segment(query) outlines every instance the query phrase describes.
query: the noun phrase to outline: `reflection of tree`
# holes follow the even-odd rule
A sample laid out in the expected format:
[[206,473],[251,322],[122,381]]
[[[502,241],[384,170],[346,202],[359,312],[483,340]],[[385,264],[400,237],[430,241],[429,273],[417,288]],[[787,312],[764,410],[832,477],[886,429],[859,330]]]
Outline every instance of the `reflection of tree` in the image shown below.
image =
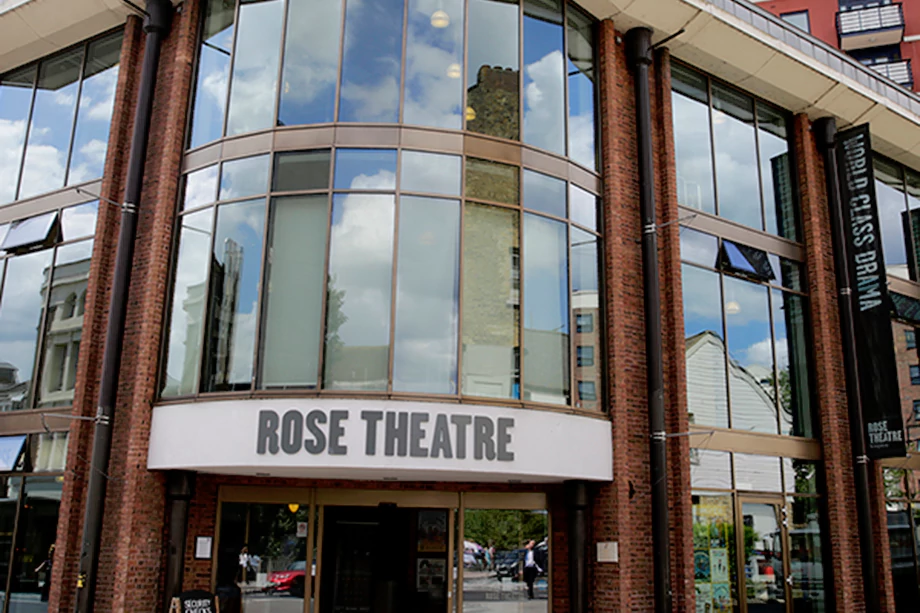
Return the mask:
[[547,536],[546,514],[538,511],[519,510],[487,509],[485,510],[466,510],[464,517],[464,537],[483,546],[493,545],[498,550],[512,550],[520,548],[529,540],[539,542]]
[[[305,560],[305,551],[306,538],[296,538],[297,522],[308,522],[309,507],[300,508],[293,514],[287,506],[265,505],[251,505],[251,531],[257,535],[258,540],[250,544],[250,553],[262,556],[263,572],[286,569],[294,560]],[[268,560],[272,560],[270,569],[265,566]]]
[[338,334],[340,327],[345,324],[348,318],[344,313],[342,309],[345,299],[346,290],[340,290],[335,288],[335,284],[336,280],[335,275],[330,274],[328,280],[328,290],[326,310],[326,340],[327,352],[337,351],[341,349],[343,344]]
[[886,499],[907,498],[905,486],[905,469],[884,469],[883,475]]

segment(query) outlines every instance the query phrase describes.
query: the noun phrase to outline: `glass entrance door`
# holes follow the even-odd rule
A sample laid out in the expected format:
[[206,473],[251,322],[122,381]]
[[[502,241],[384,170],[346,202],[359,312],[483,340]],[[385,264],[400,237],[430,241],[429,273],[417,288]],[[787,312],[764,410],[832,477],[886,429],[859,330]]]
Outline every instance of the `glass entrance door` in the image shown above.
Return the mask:
[[786,508],[782,500],[756,499],[741,498],[740,503],[740,530],[736,531],[736,544],[740,565],[744,569],[739,578],[741,584],[739,592],[742,596],[742,613],[787,613],[792,611],[788,578],[789,574],[787,561]]

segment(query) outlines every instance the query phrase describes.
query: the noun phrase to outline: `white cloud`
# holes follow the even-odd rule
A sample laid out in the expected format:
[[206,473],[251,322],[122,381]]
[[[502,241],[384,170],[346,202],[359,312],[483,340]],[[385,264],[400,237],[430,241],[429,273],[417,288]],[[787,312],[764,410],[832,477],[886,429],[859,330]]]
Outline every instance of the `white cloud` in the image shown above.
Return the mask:
[[564,59],[561,51],[554,50],[537,61],[525,66],[525,73],[531,81],[526,85],[524,93],[525,108],[524,121],[524,137],[528,143],[552,151],[562,153],[565,147]]

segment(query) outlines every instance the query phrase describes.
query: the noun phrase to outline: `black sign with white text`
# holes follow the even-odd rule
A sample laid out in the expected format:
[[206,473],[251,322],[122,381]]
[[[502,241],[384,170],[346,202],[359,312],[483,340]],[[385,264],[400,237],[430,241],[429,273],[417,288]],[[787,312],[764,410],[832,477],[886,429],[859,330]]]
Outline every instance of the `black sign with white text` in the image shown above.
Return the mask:
[[214,595],[209,592],[201,590],[191,590],[179,594],[174,600],[174,605],[171,610],[174,611],[177,605],[179,613],[217,613]]
[[906,451],[891,320],[891,300],[888,294],[881,230],[877,208],[869,128],[868,123],[837,134],[837,152],[840,169],[840,186],[850,273],[851,297],[854,313],[855,339],[863,420],[868,456],[873,459],[905,456]]

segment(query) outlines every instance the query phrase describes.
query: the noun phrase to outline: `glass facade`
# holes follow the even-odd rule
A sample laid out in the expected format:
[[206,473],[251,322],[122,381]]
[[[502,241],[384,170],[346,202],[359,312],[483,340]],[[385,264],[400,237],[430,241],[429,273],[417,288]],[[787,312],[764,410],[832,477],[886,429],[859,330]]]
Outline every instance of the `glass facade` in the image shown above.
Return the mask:
[[14,71],[0,76],[0,204],[102,177],[108,142],[109,128],[115,96],[122,39],[122,33],[118,32],[98,38]]
[[915,281],[920,280],[918,269],[920,254],[920,173],[877,155],[874,160],[875,188],[878,206],[878,215],[881,229],[886,271],[890,275]]
[[725,611],[734,610],[824,613],[827,609],[824,578],[822,501],[819,495],[818,464],[812,461],[702,449],[691,449],[691,471],[695,590],[698,610]]
[[792,168],[789,114],[775,107],[680,64],[672,64],[672,101],[679,204],[793,240],[799,240],[797,207]]
[[71,405],[73,399],[97,213],[98,202],[88,202],[0,226],[0,411]]
[[681,228],[682,276],[686,349],[688,404],[692,423],[748,431],[816,438],[809,378],[808,298],[804,293],[803,267],[800,263],[688,228]]
[[596,167],[596,115],[594,19],[561,0],[387,0],[370,3],[358,0],[207,0],[205,6],[188,146],[195,148],[220,138],[278,126],[306,125],[339,122],[402,124],[473,132],[518,141],[567,157],[593,171]]
[[3,446],[10,449],[9,442],[15,443],[13,463],[0,469],[0,585],[4,588],[0,598],[0,610],[4,613],[45,613],[50,609],[48,604],[51,586],[52,555],[54,550],[66,461],[68,436],[66,432],[51,432],[26,436],[4,437]]
[[597,197],[570,182],[524,168],[481,159],[411,150],[340,148],[278,153],[231,160],[187,174],[180,206],[177,253],[163,391],[165,397],[257,389],[336,390],[479,397],[599,410],[602,366],[600,327],[592,324],[599,313],[599,229],[597,225]]

